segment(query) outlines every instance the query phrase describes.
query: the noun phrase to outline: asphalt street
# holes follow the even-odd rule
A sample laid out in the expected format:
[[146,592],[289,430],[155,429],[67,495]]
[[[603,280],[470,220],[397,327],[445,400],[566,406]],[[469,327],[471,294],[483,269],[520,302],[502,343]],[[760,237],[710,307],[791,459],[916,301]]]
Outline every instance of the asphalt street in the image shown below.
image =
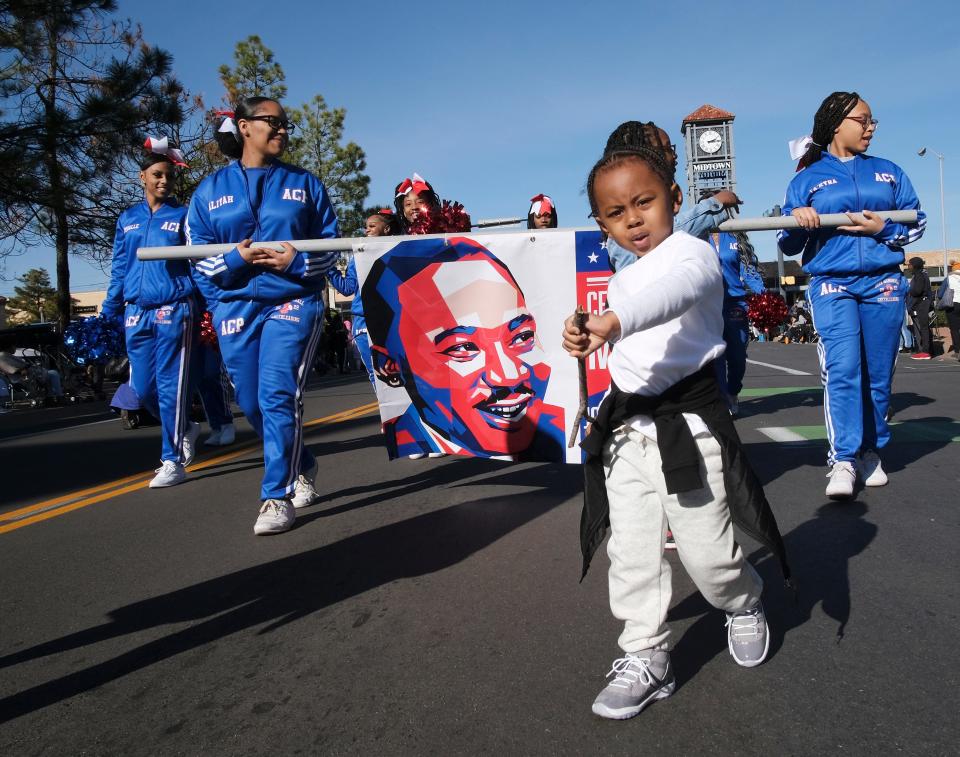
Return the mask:
[[126,431],[98,405],[25,420],[15,412],[0,419],[0,755],[590,754],[943,755],[957,753],[958,644],[960,363],[900,359],[895,381],[893,441],[883,454],[890,485],[860,492],[851,502],[833,503],[824,498],[826,449],[815,347],[754,343],[737,425],[779,520],[799,587],[795,595],[784,588],[774,561],[757,544],[743,542],[766,583],[764,600],[773,635],[770,658],[760,668],[740,669],[727,654],[724,616],[702,601],[674,555],[673,654],[679,689],[628,722],[610,722],[592,716],[590,706],[616,656],[619,628],[607,605],[605,552],[601,551],[581,584],[578,534],[582,487],[580,467],[460,459],[387,462],[366,377],[320,380],[306,397],[307,443],[320,460],[320,502],[300,512],[294,531],[275,537],[253,536],[263,458],[243,418],[236,446],[203,452],[185,484],[166,490],[146,489],[159,449],[158,427]]

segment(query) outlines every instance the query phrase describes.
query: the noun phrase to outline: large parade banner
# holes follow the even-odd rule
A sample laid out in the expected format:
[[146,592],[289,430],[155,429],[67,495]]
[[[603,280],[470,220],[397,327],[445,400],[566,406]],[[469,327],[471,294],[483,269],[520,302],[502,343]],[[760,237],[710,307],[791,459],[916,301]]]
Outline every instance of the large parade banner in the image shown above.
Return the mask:
[[[580,401],[577,363],[561,347],[562,322],[580,305],[594,313],[605,309],[609,262],[599,232],[567,231],[470,234],[443,238],[366,238],[354,251],[374,365],[381,418],[390,459],[432,451],[521,461],[581,462],[580,447],[566,448]],[[588,404],[595,410],[609,384],[606,347],[587,359]]]

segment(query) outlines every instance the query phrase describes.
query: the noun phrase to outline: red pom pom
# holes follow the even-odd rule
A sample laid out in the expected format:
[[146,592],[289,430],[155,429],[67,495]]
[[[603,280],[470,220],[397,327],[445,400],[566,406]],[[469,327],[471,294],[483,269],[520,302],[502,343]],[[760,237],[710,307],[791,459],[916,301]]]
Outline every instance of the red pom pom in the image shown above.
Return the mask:
[[218,347],[218,341],[216,331],[212,321],[212,315],[209,311],[205,311],[201,318],[199,339],[200,343],[207,346]]
[[761,294],[752,295],[747,299],[748,305],[748,316],[751,323],[762,332],[780,325],[786,321],[788,313],[788,309],[785,301],[780,295],[769,292],[765,292]]
[[471,220],[463,205],[457,202],[443,200],[440,208],[421,209],[410,223],[407,233],[412,235],[469,232],[471,228]]

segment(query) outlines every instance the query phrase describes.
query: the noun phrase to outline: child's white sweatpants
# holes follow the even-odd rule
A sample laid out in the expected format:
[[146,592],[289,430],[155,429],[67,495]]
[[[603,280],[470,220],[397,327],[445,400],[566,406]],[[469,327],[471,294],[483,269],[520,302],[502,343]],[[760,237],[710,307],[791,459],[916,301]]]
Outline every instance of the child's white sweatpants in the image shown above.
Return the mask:
[[668,495],[661,465],[660,451],[656,442],[626,425],[615,432],[603,453],[610,512],[611,534],[608,544],[610,606],[615,617],[626,622],[618,643],[625,652],[636,652],[649,648],[666,648],[669,635],[666,619],[671,599],[671,567],[664,555],[664,543],[668,525],[673,534],[679,558],[698,589],[710,604],[729,613],[750,609],[760,598],[763,584],[758,574],[746,561],[734,535],[725,491],[720,444],[709,433],[694,437],[701,454],[701,476],[706,485],[701,490]]

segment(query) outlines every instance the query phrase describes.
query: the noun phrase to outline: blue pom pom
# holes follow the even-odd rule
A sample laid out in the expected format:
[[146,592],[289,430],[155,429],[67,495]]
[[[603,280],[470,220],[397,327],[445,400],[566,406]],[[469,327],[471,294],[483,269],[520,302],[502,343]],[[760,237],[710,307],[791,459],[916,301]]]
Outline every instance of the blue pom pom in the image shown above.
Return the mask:
[[80,319],[71,323],[64,332],[63,343],[70,358],[78,365],[82,366],[90,364],[102,365],[111,359],[125,354],[125,340],[123,330],[119,320],[105,317]]

